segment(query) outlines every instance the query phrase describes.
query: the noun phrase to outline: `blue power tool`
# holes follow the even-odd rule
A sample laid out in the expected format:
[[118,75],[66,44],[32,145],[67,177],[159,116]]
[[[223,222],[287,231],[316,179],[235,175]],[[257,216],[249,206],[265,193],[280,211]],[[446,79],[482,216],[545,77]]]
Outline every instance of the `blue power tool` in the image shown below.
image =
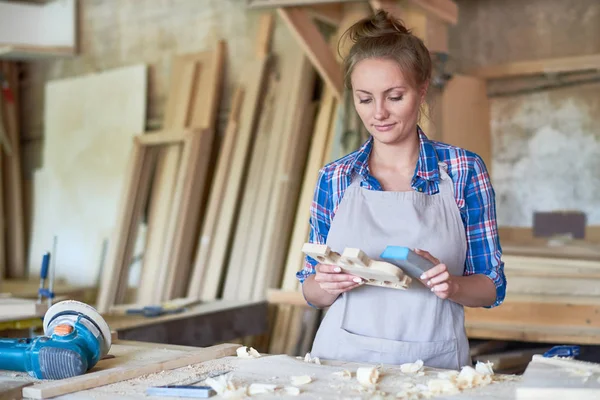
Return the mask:
[[397,246],[387,246],[381,254],[380,257],[384,260],[399,267],[408,275],[417,280],[419,280],[421,275],[426,271],[434,267],[436,265],[407,247]]
[[109,326],[99,313],[92,307],[84,303],[72,300],[68,300],[57,303],[50,307],[44,317],[43,325],[44,329],[44,336],[22,339],[0,339],[0,369],[26,372],[33,377],[40,379],[63,379],[83,374],[94,366],[103,357],[108,354],[111,346],[111,335]]

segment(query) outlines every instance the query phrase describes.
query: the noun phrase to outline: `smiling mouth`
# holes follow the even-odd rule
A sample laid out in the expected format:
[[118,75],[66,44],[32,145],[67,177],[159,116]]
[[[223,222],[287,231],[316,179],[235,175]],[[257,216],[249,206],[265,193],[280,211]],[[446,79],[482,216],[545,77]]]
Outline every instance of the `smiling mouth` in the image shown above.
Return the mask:
[[395,124],[396,123],[389,123],[391,124],[373,125],[376,130],[381,131],[387,131],[391,129]]

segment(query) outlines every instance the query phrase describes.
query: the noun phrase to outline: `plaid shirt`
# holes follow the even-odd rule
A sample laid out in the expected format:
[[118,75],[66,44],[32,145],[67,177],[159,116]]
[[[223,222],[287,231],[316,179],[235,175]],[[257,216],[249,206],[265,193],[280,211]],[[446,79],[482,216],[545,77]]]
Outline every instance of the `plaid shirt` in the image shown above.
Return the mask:
[[[496,301],[490,308],[500,305],[505,298],[506,284],[496,221],[495,196],[486,167],[482,159],[474,153],[451,145],[429,140],[419,127],[420,153],[412,183],[414,190],[428,194],[436,194],[439,190],[439,172],[438,161],[446,162],[448,169],[448,173],[454,184],[456,201],[466,230],[467,248],[464,275],[483,274],[491,278],[496,288]],[[364,178],[360,186],[372,190],[383,190],[377,180],[368,172],[368,160],[372,147],[371,137],[360,149],[322,168],[319,173],[318,182],[311,208],[309,243],[325,244],[331,222],[347,188],[351,184],[352,174],[354,171]],[[301,283],[310,275],[315,273],[316,260],[306,256],[305,267],[296,274]]]

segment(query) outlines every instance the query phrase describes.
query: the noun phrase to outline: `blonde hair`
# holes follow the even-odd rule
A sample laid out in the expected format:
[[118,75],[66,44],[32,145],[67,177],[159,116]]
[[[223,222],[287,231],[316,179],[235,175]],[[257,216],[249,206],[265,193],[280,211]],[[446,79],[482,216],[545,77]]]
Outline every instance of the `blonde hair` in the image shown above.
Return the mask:
[[374,16],[360,20],[354,24],[343,34],[341,39],[345,37],[349,38],[353,43],[348,55],[344,59],[343,65],[344,69],[344,80],[347,88],[351,90],[351,75],[356,64],[364,59],[377,58],[389,59],[398,63],[399,67],[415,88],[419,88],[430,80],[432,72],[432,61],[428,50],[421,39],[416,36],[399,20],[382,10],[378,10]]

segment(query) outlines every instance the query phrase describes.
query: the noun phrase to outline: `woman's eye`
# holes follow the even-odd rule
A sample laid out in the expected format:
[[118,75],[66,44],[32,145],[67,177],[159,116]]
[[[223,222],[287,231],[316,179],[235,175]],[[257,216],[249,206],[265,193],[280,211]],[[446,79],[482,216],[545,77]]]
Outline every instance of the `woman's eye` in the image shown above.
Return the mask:
[[403,99],[403,96],[398,96],[396,97],[390,97],[390,100],[395,101],[399,101]]
[[372,100],[370,99],[359,99],[360,104],[365,104],[370,102]]

